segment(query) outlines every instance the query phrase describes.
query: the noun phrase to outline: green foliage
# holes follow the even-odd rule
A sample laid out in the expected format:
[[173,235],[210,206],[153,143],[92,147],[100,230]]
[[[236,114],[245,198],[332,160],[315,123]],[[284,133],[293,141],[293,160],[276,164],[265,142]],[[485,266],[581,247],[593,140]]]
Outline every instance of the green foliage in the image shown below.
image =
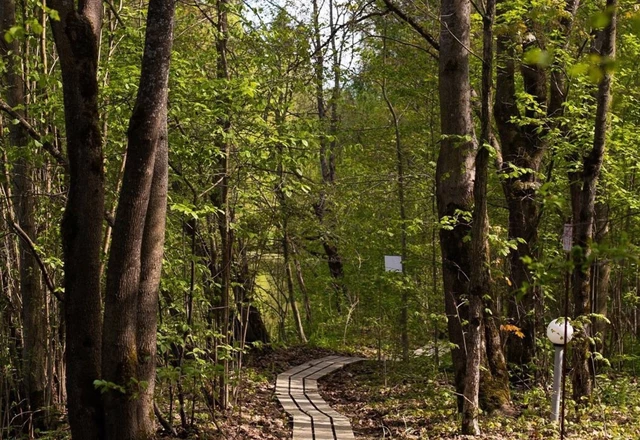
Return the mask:
[[100,379],[96,379],[93,383],[94,387],[98,390],[103,394],[109,391],[116,391],[123,394],[126,394],[126,390],[124,386],[115,383]]

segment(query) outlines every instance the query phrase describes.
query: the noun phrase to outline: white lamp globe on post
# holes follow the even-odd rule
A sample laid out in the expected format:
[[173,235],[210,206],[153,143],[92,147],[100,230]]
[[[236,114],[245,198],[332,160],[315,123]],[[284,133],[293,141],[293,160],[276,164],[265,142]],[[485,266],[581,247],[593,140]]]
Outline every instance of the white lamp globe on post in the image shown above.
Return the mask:
[[[563,346],[567,343],[571,341],[573,336],[574,330],[571,324],[563,318],[558,318],[550,322],[547,328],[547,337],[554,345],[559,346],[557,345]],[[564,341],[565,337],[565,323],[566,325],[566,342]]]
[[556,423],[559,419],[559,413],[561,394],[561,384],[563,372],[563,362],[565,345],[570,342],[573,336],[574,330],[571,324],[564,318],[558,318],[550,322],[547,328],[547,338],[553,343],[555,348],[554,371],[554,379],[551,410],[551,420]]

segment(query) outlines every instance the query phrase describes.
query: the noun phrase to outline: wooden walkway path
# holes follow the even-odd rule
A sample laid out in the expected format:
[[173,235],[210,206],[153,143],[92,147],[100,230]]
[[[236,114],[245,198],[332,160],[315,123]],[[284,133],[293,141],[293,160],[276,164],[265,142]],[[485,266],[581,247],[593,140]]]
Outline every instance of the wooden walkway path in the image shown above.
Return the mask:
[[352,357],[328,356],[324,358],[313,360],[293,368],[277,376],[276,394],[285,411],[293,418],[293,440],[350,440],[355,439],[349,420],[344,416],[333,410],[322,398],[319,394],[316,381],[321,377],[347,365],[364,359]]

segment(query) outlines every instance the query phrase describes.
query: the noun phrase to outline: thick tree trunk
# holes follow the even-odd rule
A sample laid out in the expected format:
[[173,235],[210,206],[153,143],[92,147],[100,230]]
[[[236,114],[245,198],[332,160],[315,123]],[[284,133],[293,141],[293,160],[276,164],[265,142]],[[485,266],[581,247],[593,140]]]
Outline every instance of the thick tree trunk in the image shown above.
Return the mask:
[[439,86],[441,131],[442,141],[436,169],[436,193],[439,218],[450,225],[440,230],[440,244],[442,253],[445,309],[448,320],[449,339],[454,346],[452,353],[455,372],[455,383],[459,409],[462,410],[466,361],[465,351],[466,343],[462,323],[467,317],[466,307],[462,306],[463,296],[467,294],[471,270],[471,247],[466,238],[470,231],[469,221],[461,217],[461,213],[470,213],[473,205],[474,155],[476,146],[471,109],[471,97],[469,81],[469,56],[466,47],[470,47],[470,4],[468,0],[441,0],[441,16]]
[[[523,258],[535,261],[539,258],[538,244],[538,226],[541,213],[536,193],[540,185],[537,177],[547,146],[544,140],[544,133],[539,132],[540,124],[536,123],[521,125],[518,121],[522,118],[517,106],[515,83],[516,60],[515,47],[516,41],[513,34],[505,33],[497,40],[498,60],[495,112],[495,117],[501,142],[503,160],[502,171],[506,173],[512,171],[512,165],[520,169],[523,173],[503,180],[503,188],[509,212],[508,234],[510,239],[521,239],[509,255],[510,277],[512,288],[507,303],[509,317],[525,336],[521,339],[510,337],[507,342],[508,361],[525,368],[534,359],[536,351],[536,330],[543,308],[539,287],[534,285],[529,268]],[[551,87],[549,103],[547,110],[547,83],[545,69],[536,65],[521,65],[520,70],[525,91],[535,98],[537,108],[525,108],[525,117],[535,119],[547,117],[558,118],[563,114],[563,105],[566,100],[567,90],[563,65],[557,64],[551,72]],[[560,20],[560,41],[555,42],[566,51],[578,0],[568,0],[565,7],[566,13]],[[537,44],[533,31],[524,37],[523,52],[533,48]]]
[[[20,289],[22,300],[23,340],[23,373],[29,408],[32,412],[36,427],[44,429],[44,422],[46,378],[46,364],[47,318],[45,311],[45,297],[41,282],[40,270],[32,250],[24,240],[20,240],[19,248],[20,252]],[[23,150],[13,167],[12,173],[15,192],[14,204],[15,216],[17,224],[31,241],[35,242],[36,238],[34,185],[32,179],[32,168],[24,151],[27,146],[28,136],[22,124],[9,124],[9,141],[13,147]],[[18,108],[26,108],[23,82],[18,63],[21,53],[20,41],[16,39],[9,43],[2,37],[0,43],[0,55],[5,63],[6,69],[2,83],[5,87],[7,96],[6,101],[20,116],[25,117],[25,111]],[[4,35],[15,24],[15,1],[5,0],[0,5],[0,35]]]
[[[537,260],[538,227],[540,212],[536,193],[540,185],[537,177],[546,147],[542,136],[539,132],[539,124],[533,123],[523,125],[519,122],[521,115],[517,105],[515,81],[515,39],[512,34],[504,33],[497,38],[498,61],[495,112],[495,117],[501,142],[502,158],[501,172],[514,175],[503,180],[503,188],[509,212],[508,233],[510,239],[519,241],[509,256],[511,291],[507,300],[508,315],[514,325],[518,326],[524,335],[522,339],[512,337],[508,339],[507,354],[509,361],[526,368],[535,355],[535,324],[539,319],[541,304],[539,288],[534,285],[526,259]],[[537,108],[526,107],[524,117],[533,119],[546,117],[546,78],[544,70],[539,66],[522,64],[520,70],[525,89],[536,101]],[[527,34],[523,46],[523,52],[535,47],[536,41],[532,34]]]
[[157,292],[162,258],[166,189],[166,121],[169,67],[173,35],[173,19],[176,0],[151,0],[148,11],[146,36],[139,90],[128,131],[127,160],[113,233],[113,242],[107,272],[102,371],[104,380],[119,386],[121,390],[109,390],[104,395],[106,439],[135,440],[150,438],[151,430],[153,379],[155,375],[155,344]]
[[61,226],[65,276],[65,326],[66,344],[68,415],[72,436],[77,439],[90,440],[103,438],[103,417],[100,395],[92,383],[101,376],[100,369],[102,332],[100,266],[102,227],[104,216],[104,178],[101,134],[98,107],[98,94],[97,71],[99,31],[102,23],[102,1],[90,0],[82,2],[77,11],[73,7],[73,3],[61,0],[53,0],[49,5],[60,14],[60,21],[51,21],[62,73],[69,172],[68,198]]
[[[572,182],[572,186],[577,190],[572,191],[572,201],[574,225],[574,249],[572,256],[574,265],[573,278],[573,295],[576,318],[591,313],[590,289],[591,285],[591,268],[588,263],[591,252],[590,248],[594,230],[596,189],[604,157],[608,124],[608,115],[612,97],[611,88],[613,72],[605,66],[615,57],[617,0],[607,0],[606,11],[610,18],[609,24],[604,30],[602,49],[600,54],[602,58],[600,66],[603,76],[598,88],[596,99],[597,103],[593,147],[584,160],[579,182]],[[577,400],[591,396],[593,385],[590,369],[590,356],[591,346],[589,339],[591,332],[590,326],[585,319],[582,328],[582,337],[577,339],[574,348],[573,398]]]
[[[470,4],[468,0],[443,0],[441,4],[440,65],[439,79],[441,132],[442,139],[436,172],[436,194],[439,218],[447,225],[440,230],[440,244],[443,262],[443,283],[450,341],[457,346],[452,351],[459,411],[463,411],[466,367],[468,347],[466,339],[467,331],[462,324],[469,316],[462,298],[470,293],[469,284],[471,275],[472,248],[467,239],[470,229],[468,217],[473,207],[474,165],[476,146],[473,122],[471,115],[471,94],[469,80],[469,56]],[[498,380],[484,381],[480,384],[480,401],[486,403],[486,410],[504,408],[509,402],[509,384],[502,379],[507,376],[505,364],[500,362],[502,350],[497,329],[493,322],[487,334],[492,336],[485,339],[486,350],[492,357],[487,366],[492,377]]]

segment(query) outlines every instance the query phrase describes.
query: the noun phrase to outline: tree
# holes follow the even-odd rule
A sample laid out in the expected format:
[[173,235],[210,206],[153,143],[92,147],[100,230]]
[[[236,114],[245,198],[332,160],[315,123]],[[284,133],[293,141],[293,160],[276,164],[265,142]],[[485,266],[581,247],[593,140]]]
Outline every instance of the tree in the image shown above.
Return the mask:
[[493,22],[495,11],[495,1],[489,0],[485,3],[483,14],[483,47],[481,119],[481,131],[480,144],[475,161],[475,178],[473,188],[474,205],[472,218],[471,249],[474,264],[471,270],[469,292],[469,328],[467,348],[466,371],[464,386],[464,400],[462,417],[462,433],[476,435],[480,434],[478,419],[479,406],[480,372],[482,357],[482,340],[484,328],[491,325],[492,317],[488,315],[485,323],[485,296],[495,298],[494,285],[490,271],[491,260],[488,240],[489,230],[489,223],[487,207],[487,196],[488,174],[492,133],[491,126],[492,118],[491,105],[493,84]]
[[456,347],[452,351],[454,361],[456,390],[461,396],[464,392],[465,360],[464,355],[466,344],[461,323],[465,318],[460,315],[460,307],[468,291],[468,282],[471,271],[470,246],[466,238],[471,229],[463,216],[470,212],[473,205],[473,164],[476,145],[472,118],[468,52],[465,48],[470,42],[470,3],[466,0],[442,0],[441,7],[442,26],[440,36],[440,67],[439,76],[440,114],[442,142],[437,164],[437,192],[438,214],[440,218],[448,220],[452,226],[440,230],[440,243],[442,256],[446,313],[448,318],[449,338]]
[[[571,41],[570,37],[577,6],[576,0],[569,0],[558,8],[549,24],[542,22],[542,18],[532,21],[511,13],[515,4],[503,0],[498,2],[497,70],[495,116],[502,156],[500,167],[502,186],[508,209],[508,238],[513,242],[509,257],[509,271],[510,293],[507,301],[508,319],[520,329],[523,338],[509,338],[507,342],[507,358],[511,363],[522,366],[526,371],[536,352],[536,328],[542,319],[544,298],[540,287],[536,282],[530,266],[541,258],[539,243],[539,232],[543,211],[539,191],[542,184],[540,174],[550,142],[549,133],[558,123],[564,112],[564,105],[568,96],[568,88],[566,78],[566,59],[560,55],[566,53]],[[556,55],[551,69],[538,59],[546,44],[554,48]],[[541,26],[553,26],[559,29],[549,41],[539,41],[536,30]],[[526,26],[527,34],[520,40],[514,30]],[[522,85],[522,94],[519,86],[520,80]]]
[[102,2],[94,0],[79,3],[54,0],[50,5],[59,12],[60,21],[51,21],[62,72],[69,178],[68,198],[61,226],[64,258],[65,282],[65,308],[68,415],[73,437],[80,439],[99,439],[103,430],[103,417],[100,395],[92,383],[100,377],[102,326],[100,276],[102,225],[104,218],[104,180],[102,142],[99,117],[97,71],[99,34],[102,23]]
[[[104,217],[104,179],[101,136],[97,100],[98,91],[97,68],[99,34],[102,22],[102,2],[92,0],[78,4],[56,1],[52,6],[58,10],[61,20],[52,22],[62,70],[70,180],[69,194],[62,226],[65,269],[65,304],[67,331],[67,376],[69,419],[73,437],[80,439],[136,439],[150,437],[152,429],[150,420],[155,372],[156,303],[162,255],[166,198],[166,120],[167,86],[175,0],[152,0],[149,6],[144,54],[138,95],[129,126],[127,164],[114,230],[113,247],[110,255],[107,277],[104,332],[101,314],[100,264],[102,225]],[[93,384],[102,379],[107,387],[103,409],[99,391]]]
[[[592,267],[590,259],[592,242],[596,223],[596,191],[604,158],[608,127],[608,120],[612,97],[611,91],[613,76],[612,63],[615,57],[616,40],[617,0],[607,0],[604,12],[608,18],[606,27],[602,30],[599,68],[602,72],[596,97],[596,110],[593,143],[592,149],[582,159],[582,171],[570,173],[574,232],[574,248],[571,253],[574,266],[573,275],[573,297],[576,317],[584,317],[591,312],[591,273]],[[583,337],[576,341],[574,360],[573,393],[575,400],[591,396],[593,384],[590,369],[591,345],[589,338],[591,334],[589,323],[583,319],[582,324]]]
[[[40,269],[31,243],[36,242],[35,205],[35,187],[32,167],[28,158],[28,135],[24,126],[19,123],[10,123],[9,128],[9,141],[16,148],[18,158],[13,167],[12,172],[15,201],[13,208],[15,212],[15,221],[11,220],[14,216],[9,216],[11,225],[20,237],[19,244],[20,261],[19,266],[24,340],[23,351],[23,373],[29,408],[33,412],[37,427],[43,428],[45,406],[47,318],[45,311],[45,292],[42,286]],[[16,24],[16,6],[14,0],[7,0],[0,5],[0,54],[6,66],[3,81],[7,96],[6,103],[17,112],[17,116],[24,118],[26,114],[25,85],[20,67],[21,47],[19,39],[5,37]]]
[[[329,202],[327,193],[335,184],[337,139],[336,134],[339,120],[338,107],[341,87],[340,54],[336,44],[337,34],[337,28],[334,19],[334,4],[332,0],[329,1],[329,13],[330,21],[329,25],[332,59],[331,69],[333,73],[333,86],[331,91],[330,108],[330,116],[327,115],[327,108],[324,87],[325,70],[323,48],[321,44],[320,11],[317,0],[313,0],[313,9],[314,54],[315,61],[314,65],[317,111],[320,125],[328,133],[321,135],[319,152],[321,173],[323,187],[320,192],[319,200],[314,206],[314,211],[322,228],[329,229],[328,233],[322,232],[320,237],[327,259],[329,271],[333,281],[332,285],[336,296],[336,308],[340,311],[341,296],[349,298],[344,280],[344,271],[342,258],[335,240],[331,235],[332,226],[327,218],[329,210]],[[329,122],[327,131],[327,118]]]
[[[516,243],[509,254],[509,277],[512,288],[507,302],[509,320],[521,330],[523,338],[509,338],[507,357],[511,363],[526,367],[536,354],[535,325],[541,314],[540,290],[533,281],[527,263],[528,259],[538,260],[538,229],[540,218],[540,203],[536,196],[539,188],[539,173],[546,149],[546,141],[540,129],[546,108],[547,96],[546,74],[544,68],[534,63],[521,63],[519,67],[525,93],[531,96],[532,102],[524,107],[522,116],[517,97],[516,73],[519,62],[516,58],[518,42],[510,27],[516,25],[503,19],[497,41],[498,68],[496,86],[495,117],[499,135],[502,158],[501,169],[503,190],[508,208],[508,237]],[[524,52],[537,48],[534,33],[528,33],[522,44]],[[508,13],[506,2],[500,1],[501,16]]]

